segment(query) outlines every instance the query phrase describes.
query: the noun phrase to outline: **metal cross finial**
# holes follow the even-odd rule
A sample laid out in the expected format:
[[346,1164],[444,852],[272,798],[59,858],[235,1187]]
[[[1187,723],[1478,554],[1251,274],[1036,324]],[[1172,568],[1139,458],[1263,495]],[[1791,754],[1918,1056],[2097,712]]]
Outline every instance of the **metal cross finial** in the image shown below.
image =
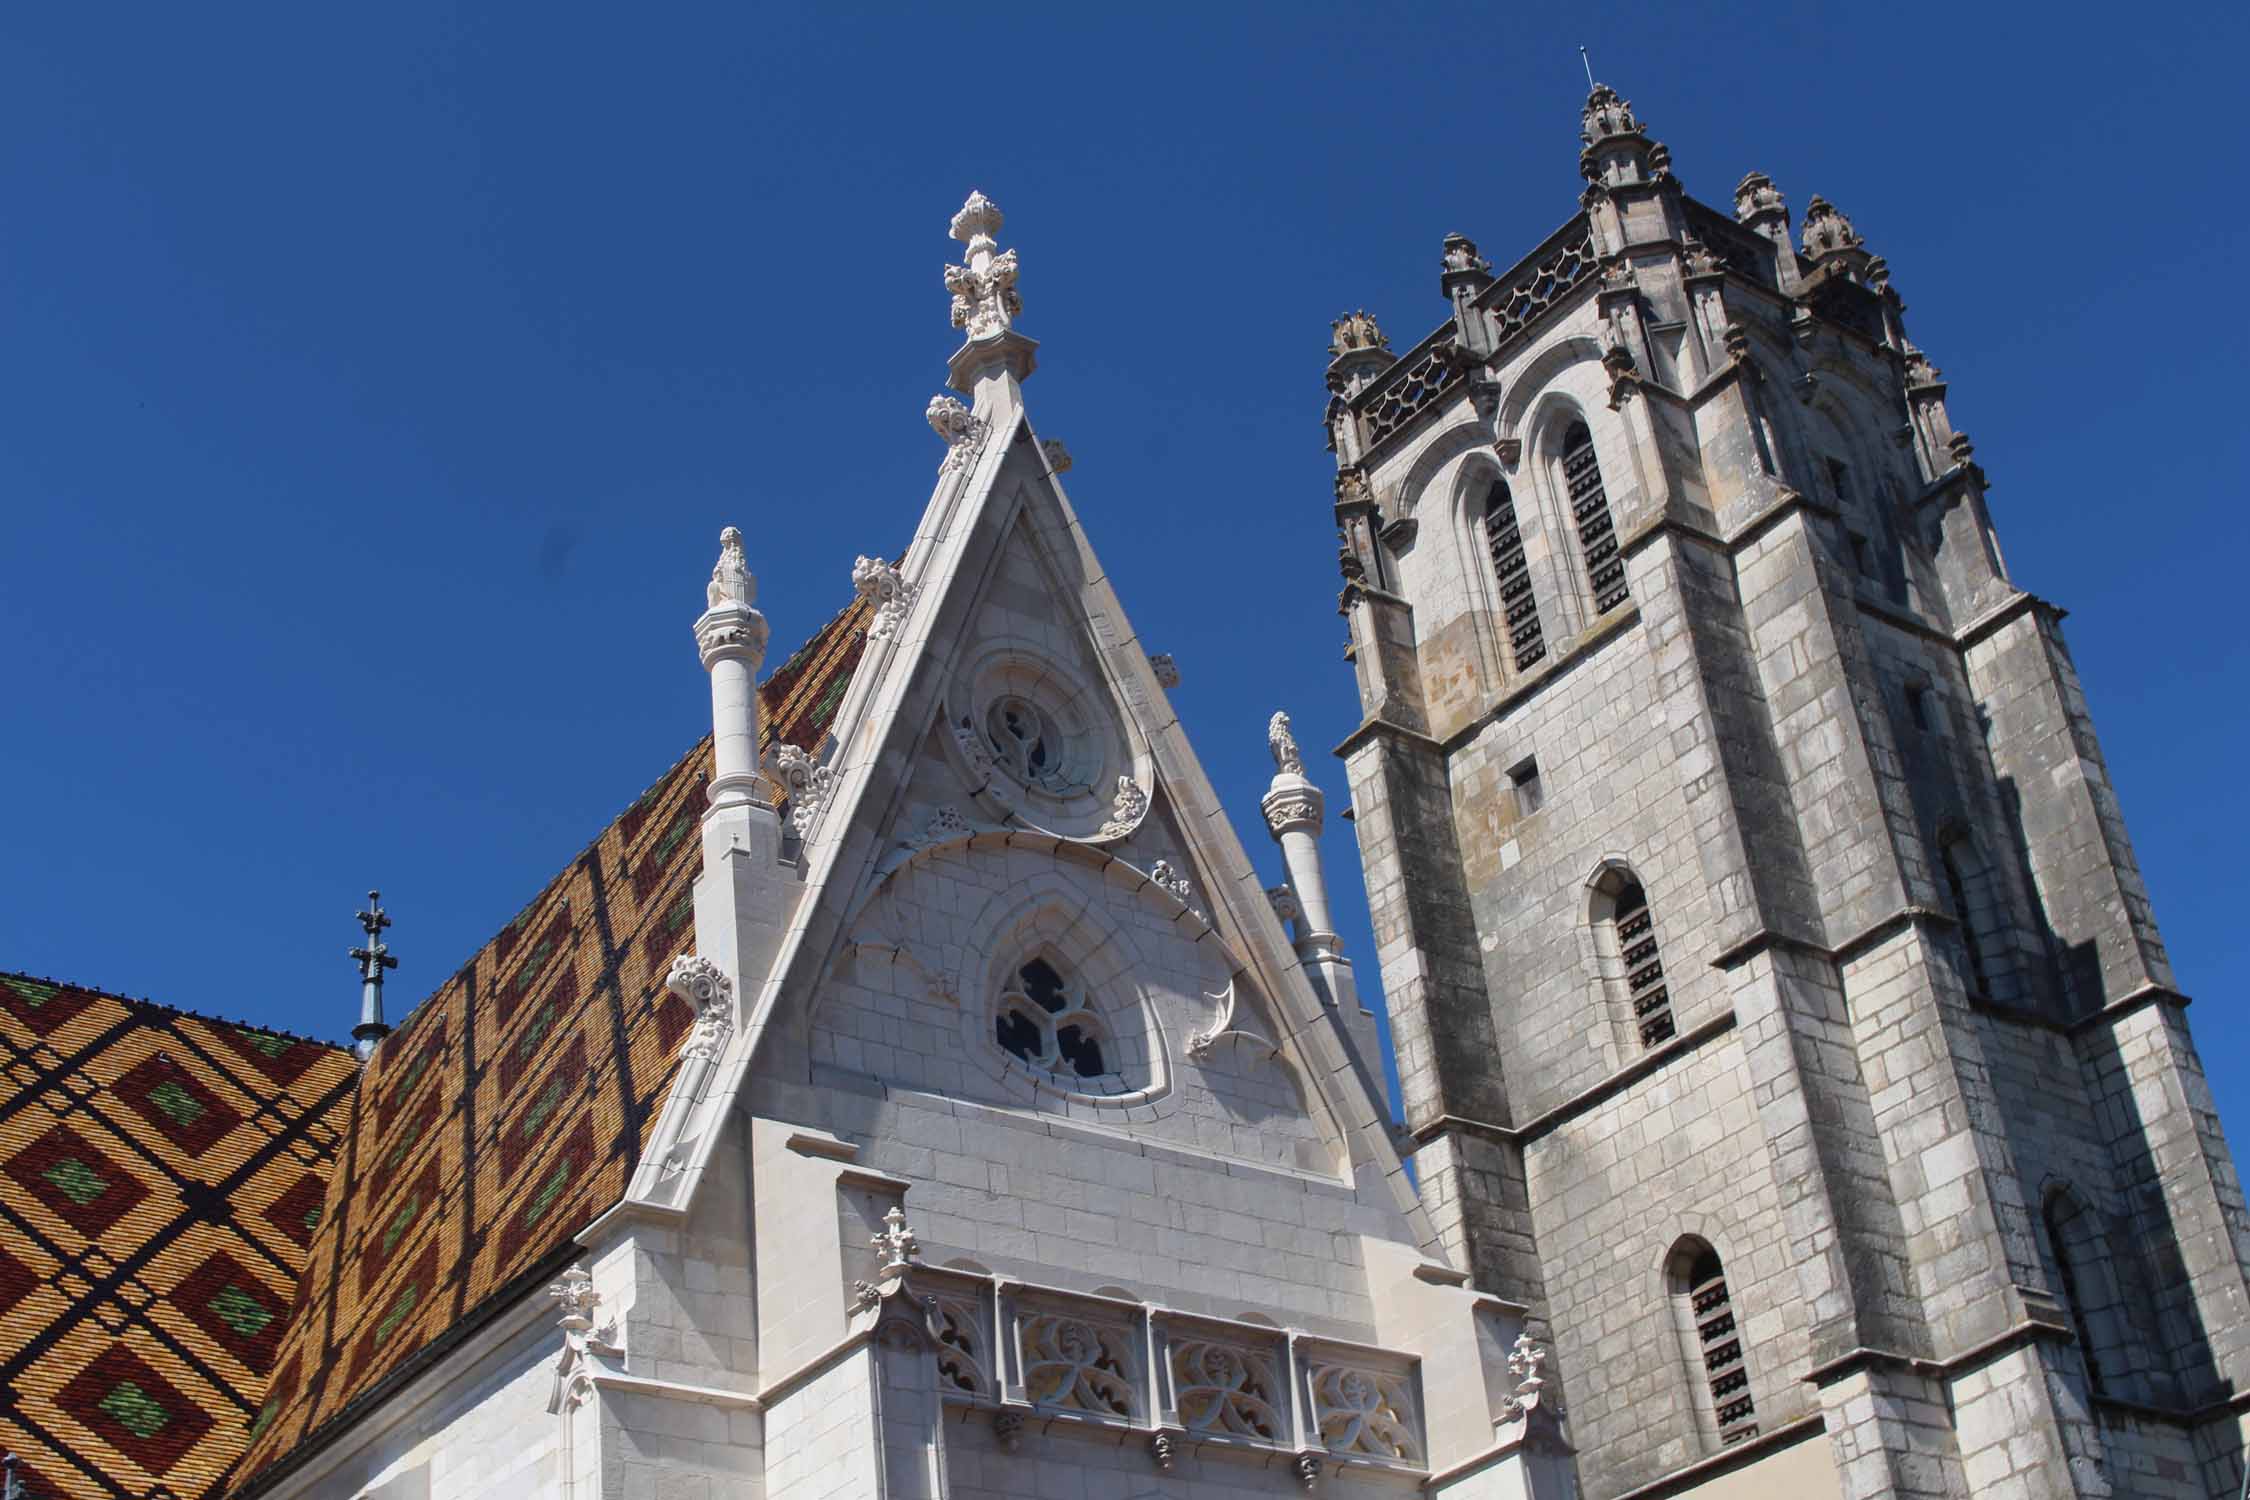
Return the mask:
[[398,967],[398,960],[390,955],[386,945],[380,941],[380,933],[392,925],[392,919],[380,906],[378,890],[368,892],[369,908],[356,915],[369,939],[369,946],[350,949],[350,956],[361,962],[363,980],[381,986],[381,971]]
[[392,919],[380,906],[379,891],[368,892],[369,907],[356,915],[367,936],[367,945],[350,950],[349,955],[360,963],[362,982],[362,1014],[359,1023],[353,1030],[356,1052],[363,1062],[373,1053],[375,1043],[390,1030],[383,1016],[381,995],[384,970],[398,968],[398,960],[391,955],[380,937],[381,932],[392,924]]
[[1590,91],[1595,86],[1595,82],[1590,63],[1590,56],[1586,47],[1582,45],[1579,48]]

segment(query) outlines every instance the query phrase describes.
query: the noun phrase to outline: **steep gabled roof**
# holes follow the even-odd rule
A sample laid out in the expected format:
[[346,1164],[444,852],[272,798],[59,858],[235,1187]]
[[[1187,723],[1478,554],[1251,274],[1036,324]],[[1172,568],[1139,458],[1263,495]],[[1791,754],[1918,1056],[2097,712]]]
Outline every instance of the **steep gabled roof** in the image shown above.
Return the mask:
[[0,972],[0,1300],[0,1444],[19,1455],[28,1492],[45,1500],[148,1495],[213,1496],[243,1446],[248,1418],[264,1402],[348,1116],[357,1069],[349,1050],[25,975]]
[[[244,1488],[276,1477],[423,1367],[436,1350],[552,1278],[578,1251],[571,1236],[620,1198],[670,1086],[693,1011],[662,985],[671,958],[694,947],[691,888],[701,863],[698,831],[712,751],[707,736],[603,831],[549,886],[380,1045],[351,1108],[343,1154],[267,1398],[239,1470]],[[826,731],[864,647],[869,606],[863,599],[835,617],[761,687],[766,739],[813,747]]]

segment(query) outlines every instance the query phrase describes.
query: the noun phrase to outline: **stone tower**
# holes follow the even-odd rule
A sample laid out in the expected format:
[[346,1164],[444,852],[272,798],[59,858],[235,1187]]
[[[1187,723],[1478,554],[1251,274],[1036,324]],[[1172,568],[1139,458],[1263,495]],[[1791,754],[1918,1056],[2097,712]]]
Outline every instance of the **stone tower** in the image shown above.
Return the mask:
[[1553,1338],[1587,1500],[1660,1495],[2079,1497],[2235,1494],[2250,1373],[2250,1222],[2055,607],[2010,580],[1968,440],[1952,426],[1938,369],[1905,336],[1901,296],[1844,215],[1814,196],[1795,245],[1783,194],[1752,172],[1725,213],[1690,198],[1626,100],[1597,85],[1584,106],[1579,212],[1500,274],[1462,236],[1446,238],[1439,284],[1450,315],[1401,354],[1364,312],[1337,322],[1328,377],[1345,614],[1364,720],[1338,751],[1346,760],[1422,1195],[1447,1246],[1483,1286],[1526,1298]]

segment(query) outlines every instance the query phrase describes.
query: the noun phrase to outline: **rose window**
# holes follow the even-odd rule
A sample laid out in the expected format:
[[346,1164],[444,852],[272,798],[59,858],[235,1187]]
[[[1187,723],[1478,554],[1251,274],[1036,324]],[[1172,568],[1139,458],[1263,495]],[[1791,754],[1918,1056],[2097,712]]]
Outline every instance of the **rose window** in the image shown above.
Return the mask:
[[996,1022],[996,1039],[1000,1047],[1027,1064],[1057,1074],[1096,1079],[1109,1071],[1104,1056],[1104,1037],[1100,1022],[1090,1007],[1081,984],[1068,978],[1044,958],[1034,958],[1022,966],[1002,995]]
[[1064,737],[1037,707],[1024,698],[1010,694],[996,699],[986,713],[986,733],[996,761],[1014,778],[1025,785],[1061,794],[1081,788],[1082,784],[1068,773],[1065,764],[1067,747]]

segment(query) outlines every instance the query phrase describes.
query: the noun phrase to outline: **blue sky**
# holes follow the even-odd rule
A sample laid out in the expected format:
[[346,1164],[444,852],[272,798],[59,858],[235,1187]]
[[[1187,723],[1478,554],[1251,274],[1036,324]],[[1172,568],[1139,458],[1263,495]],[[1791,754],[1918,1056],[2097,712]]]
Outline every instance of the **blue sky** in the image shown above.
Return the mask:
[[[1810,6],[1737,18],[1676,8],[1519,11],[1494,7],[446,8],[13,8],[0,37],[0,965],[339,1038],[355,1010],[351,914],[374,883],[395,912],[399,1005],[433,988],[708,725],[689,629],[721,524],[743,524],[780,655],[844,602],[852,556],[904,543],[939,455],[921,413],[955,344],[940,283],[947,218],[972,186],[1003,205],[1043,366],[1028,388],[1036,422],[1074,450],[1070,489],[1142,635],[1183,664],[1177,703],[1253,854],[1277,868],[1257,819],[1267,713],[1286,705],[1309,748],[1334,744],[1353,723],[1320,416],[1328,319],[1364,305],[1406,346],[1437,322],[1439,239],[1466,231],[1504,265],[1575,211],[1580,43],[1669,148],[1690,192],[1719,205],[1746,169],[1770,172],[1797,210],[1822,192],[1885,254],[1981,463],[2016,580],[2059,602],[2217,1091],[2238,1140],[2250,1126],[2250,1032],[2232,1020],[2246,950],[2235,867],[2250,831],[2235,779],[2250,710],[2234,609],[2244,531],[2243,313],[2233,287],[2250,217],[2224,175],[2245,151],[2236,66],[2250,39],[2242,8],[2102,10]],[[1375,989],[1350,832],[1332,818],[1326,848],[1349,939]],[[1340,806],[1341,765],[1313,759]]]

